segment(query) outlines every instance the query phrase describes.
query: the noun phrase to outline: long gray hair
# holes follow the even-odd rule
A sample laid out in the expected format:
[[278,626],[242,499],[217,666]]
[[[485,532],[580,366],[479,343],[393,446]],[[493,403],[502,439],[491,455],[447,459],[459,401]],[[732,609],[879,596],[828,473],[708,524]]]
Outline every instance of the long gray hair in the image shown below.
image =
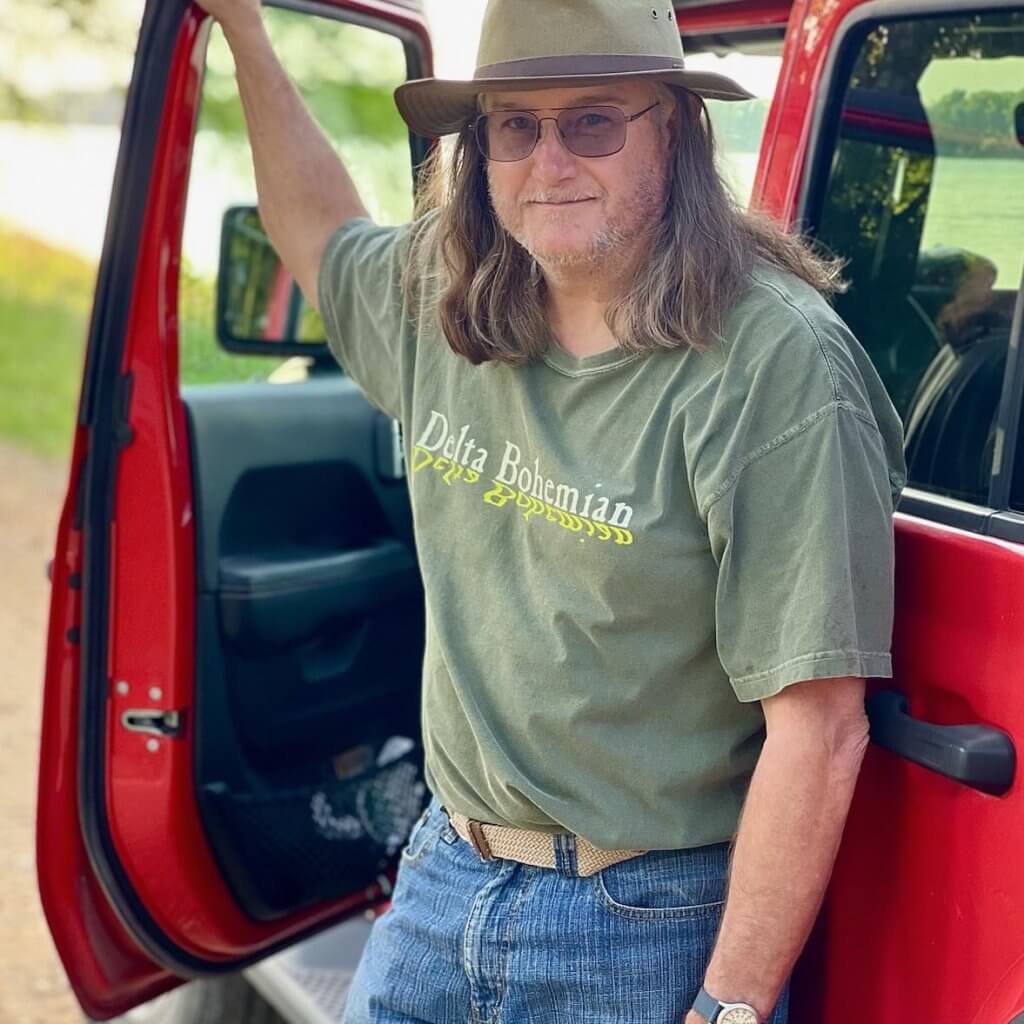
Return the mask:
[[[705,351],[720,334],[730,308],[746,287],[749,274],[758,260],[793,273],[827,296],[842,290],[841,263],[821,257],[806,242],[763,214],[740,210],[717,171],[713,128],[703,99],[684,90],[660,85],[675,106],[670,116],[678,119],[678,144],[673,147],[664,212],[654,232],[650,256],[639,263],[629,286],[611,302],[605,314],[608,326],[622,348],[633,353],[690,346]],[[485,161],[471,126],[457,136],[453,154],[443,154],[438,146],[423,171],[405,286],[412,290],[424,268],[434,265],[439,302],[437,312],[451,349],[476,364],[492,360],[512,365],[526,365],[544,354],[550,339],[545,303],[547,287],[531,256],[499,223],[490,200]]]

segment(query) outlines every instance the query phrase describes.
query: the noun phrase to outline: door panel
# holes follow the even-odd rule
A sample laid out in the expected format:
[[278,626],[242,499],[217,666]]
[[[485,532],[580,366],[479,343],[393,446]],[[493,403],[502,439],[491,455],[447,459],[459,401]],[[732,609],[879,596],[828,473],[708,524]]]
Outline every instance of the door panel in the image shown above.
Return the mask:
[[[1004,385],[1014,305],[1019,308],[1024,211],[1008,188],[1000,205],[998,153],[1013,135],[996,124],[1003,109],[1007,128],[1012,107],[997,94],[1018,89],[1024,58],[1024,16],[1020,3],[886,3],[839,3],[799,23],[789,38],[783,76],[790,93],[779,116],[780,131],[764,167],[762,201],[789,219],[809,225],[832,250],[849,260],[850,293],[836,300],[885,380],[906,427],[910,484],[896,517],[896,618],[893,641],[894,679],[869,684],[869,694],[891,689],[900,694],[914,720],[942,727],[979,726],[1008,738],[1018,760],[1024,741],[1024,705],[1018,697],[1024,653],[1024,543],[985,536],[1003,508],[992,441],[999,429],[1016,429],[1011,398],[1021,390],[1020,374]],[[1019,764],[1013,764],[1010,787],[983,792],[895,753],[875,720],[876,742],[869,748],[825,905],[793,982],[793,1024],[927,1019],[947,1024],[1005,1024],[1024,1010],[1020,954],[1024,946],[1024,877],[1017,852],[1024,847],[1024,795]],[[956,203],[967,206],[967,219],[956,220]],[[986,220],[982,212],[994,197],[996,212]]]
[[[355,878],[349,844],[339,843],[325,823],[328,804],[337,816],[349,787],[334,768],[345,757],[365,760],[393,736],[419,741],[418,691],[423,637],[422,591],[412,541],[412,528],[405,482],[382,474],[376,460],[377,414],[349,380],[337,376],[298,385],[261,384],[189,389],[186,395],[195,479],[197,538],[201,569],[198,604],[195,766],[202,819],[214,851],[240,906],[255,920],[275,920],[301,907],[351,893]],[[409,796],[405,814],[411,820],[420,810],[419,757],[397,761],[374,784]]]
[[[865,763],[819,928],[802,965],[794,1022],[825,1020],[839,1024],[869,1019],[888,1024],[916,1014],[946,1024],[1005,1024],[1012,1017],[981,1014],[983,1004],[1012,970],[1024,946],[1024,885],[1017,852],[1024,847],[1024,796],[1019,767],[1012,788],[1002,796],[987,795],[910,762],[873,744]],[[1024,706],[1018,698],[1024,621],[1019,594],[1024,586],[1024,551],[1020,546],[897,516],[897,621],[893,649],[896,683],[917,719],[948,725],[981,723],[1009,734],[1019,753],[1024,747]],[[1024,1011],[1024,986],[1015,992],[1017,1012]]]
[[[260,420],[248,402],[197,403],[192,432],[178,385],[179,320],[175,317],[187,175],[200,93],[206,26],[195,8],[176,0],[146,6],[129,99],[89,342],[73,469],[55,555],[39,788],[38,867],[44,909],[64,967],[86,1013],[99,1020],[123,1012],[183,978],[236,970],[286,943],[383,898],[384,887],[360,881],[333,893],[269,894],[254,886],[247,906],[245,864],[236,869],[208,806],[221,792],[249,797],[308,786],[307,765],[294,757],[300,731],[326,708],[338,742],[349,742],[361,717],[360,739],[372,739],[373,709],[394,698],[401,684],[357,669],[387,645],[377,624],[396,611],[413,617],[407,522],[403,523],[401,485],[388,495],[372,469],[378,443],[375,413],[339,379],[333,386],[341,406],[326,415],[327,396],[310,387],[312,419],[285,434],[263,422],[259,440],[234,443],[251,464],[236,456],[240,495],[284,508],[283,489],[297,487],[310,532],[302,534],[225,505],[215,546],[208,543],[203,501],[217,488],[203,477],[204,455],[192,446],[202,424],[237,415]],[[376,585],[332,605],[311,594],[291,605],[304,659],[245,687],[242,674],[267,648],[249,632],[224,642],[223,620],[239,607],[236,570],[265,573],[291,542],[299,559],[342,559],[390,544],[387,566],[371,557],[363,568],[381,575]],[[417,3],[343,0],[334,5],[361,24],[399,35],[417,73],[429,73],[429,41]],[[292,740],[279,748],[254,740],[256,715],[249,694],[291,714]],[[325,515],[329,497],[343,502],[335,521]],[[323,467],[323,496],[313,483],[312,465]],[[299,421],[298,412],[281,403],[282,420]],[[334,701],[325,695],[339,684],[348,695]]]

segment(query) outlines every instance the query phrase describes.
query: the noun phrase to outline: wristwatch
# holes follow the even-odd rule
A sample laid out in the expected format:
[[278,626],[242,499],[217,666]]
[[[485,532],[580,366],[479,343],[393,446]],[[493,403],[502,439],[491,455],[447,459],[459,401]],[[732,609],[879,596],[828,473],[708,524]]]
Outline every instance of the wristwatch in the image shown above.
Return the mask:
[[742,1003],[722,1003],[710,995],[703,987],[694,1001],[692,1009],[711,1024],[760,1024],[760,1019],[756,1010],[748,1004]]

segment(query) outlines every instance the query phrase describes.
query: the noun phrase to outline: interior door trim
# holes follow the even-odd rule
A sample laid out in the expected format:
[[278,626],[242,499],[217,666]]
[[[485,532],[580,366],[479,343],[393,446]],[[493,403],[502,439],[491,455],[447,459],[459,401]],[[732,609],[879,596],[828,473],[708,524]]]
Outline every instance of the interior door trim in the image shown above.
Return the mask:
[[1017,447],[1020,442],[1022,403],[1024,396],[1024,360],[1021,356],[1021,345],[1024,340],[1024,267],[1022,267],[1022,277],[1017,297],[1010,333],[997,428],[996,445],[998,454],[991,481],[988,503],[994,507],[1004,509],[1009,508],[1012,492]]

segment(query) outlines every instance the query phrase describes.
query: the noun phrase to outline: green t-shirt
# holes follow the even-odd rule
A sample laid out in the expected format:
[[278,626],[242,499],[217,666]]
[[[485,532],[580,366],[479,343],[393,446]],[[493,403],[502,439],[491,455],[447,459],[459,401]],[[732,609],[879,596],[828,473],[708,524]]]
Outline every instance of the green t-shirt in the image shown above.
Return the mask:
[[552,343],[544,360],[519,369],[490,362],[476,367],[450,350],[423,284],[411,309],[400,284],[411,228],[380,227],[362,218],[341,227],[328,244],[319,275],[320,306],[332,351],[373,403],[402,422],[411,500],[426,603],[422,720],[428,786],[448,807],[477,819],[552,832],[571,831],[605,848],[681,848],[730,839],[765,735],[761,700],[798,681],[842,676],[889,677],[893,614],[893,505],[905,481],[902,425],[868,356],[830,306],[802,280],[767,267],[756,273],[728,319],[723,342],[704,354],[692,349],[638,355],[616,350],[578,359]]

